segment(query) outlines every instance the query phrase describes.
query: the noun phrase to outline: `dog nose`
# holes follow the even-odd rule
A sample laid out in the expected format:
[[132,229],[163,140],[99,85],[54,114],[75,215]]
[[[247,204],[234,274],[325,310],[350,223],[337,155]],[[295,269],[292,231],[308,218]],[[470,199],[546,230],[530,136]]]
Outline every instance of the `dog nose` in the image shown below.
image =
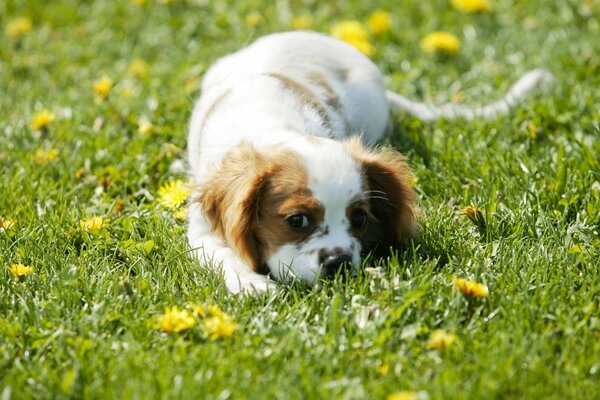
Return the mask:
[[325,254],[320,257],[320,262],[322,266],[322,277],[329,278],[335,276],[336,273],[342,269],[344,265],[351,263],[352,257],[348,254],[341,253],[343,254]]

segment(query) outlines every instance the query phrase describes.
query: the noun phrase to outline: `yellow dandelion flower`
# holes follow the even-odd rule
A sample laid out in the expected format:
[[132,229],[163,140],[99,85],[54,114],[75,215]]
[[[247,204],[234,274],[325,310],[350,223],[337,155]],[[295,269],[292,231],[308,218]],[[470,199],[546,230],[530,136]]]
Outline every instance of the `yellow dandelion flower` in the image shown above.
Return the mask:
[[352,20],[342,21],[334,25],[331,30],[331,35],[352,45],[364,54],[368,56],[373,54],[374,50],[369,41],[368,33],[364,25],[358,21]]
[[55,120],[55,114],[49,110],[44,109],[34,114],[31,120],[30,124],[33,130],[43,130],[47,128],[47,126]]
[[129,86],[125,86],[120,90],[120,94],[123,98],[128,99],[129,99],[133,96],[134,92],[133,88]]
[[131,0],[132,5],[133,4],[142,6],[146,4],[147,2],[147,0]]
[[385,363],[384,363],[380,365],[379,365],[376,370],[380,375],[384,376],[388,375],[390,368],[389,364]]
[[26,276],[34,272],[34,271],[33,267],[22,264],[18,263],[20,264],[13,264],[10,266],[10,270],[13,275],[18,278],[21,278]]
[[144,60],[137,58],[133,59],[128,68],[128,73],[132,76],[139,79],[144,79],[148,77],[150,70],[149,66]]
[[193,91],[199,88],[199,78],[194,76],[186,80],[184,84],[184,88],[186,93],[189,94]]
[[386,398],[386,400],[418,400],[419,398],[418,394],[416,392],[406,391],[399,391],[389,394]]
[[78,180],[82,179],[86,174],[86,172],[84,168],[79,168],[74,174],[75,178]]
[[474,205],[472,205],[465,207],[460,213],[461,215],[466,216],[470,219],[474,219],[481,215],[482,217],[482,210],[478,207]]
[[263,21],[263,17],[257,12],[255,11],[250,12],[245,18],[245,24],[251,27],[254,27],[258,25]]
[[12,231],[16,229],[17,224],[17,220],[15,219],[8,218],[4,218],[0,216],[0,231],[4,231],[4,232],[8,231]]
[[109,77],[104,76],[94,82],[92,86],[94,92],[99,96],[104,99],[108,98],[109,95],[114,83]]
[[189,195],[189,190],[184,182],[180,180],[175,181],[167,182],[158,189],[158,194],[159,196],[157,200],[159,204],[166,208],[173,209],[177,209],[184,204],[186,200]]
[[151,122],[146,119],[141,119],[139,120],[138,121],[138,132],[142,135],[148,137],[152,135],[154,126]]
[[158,322],[161,329],[165,332],[170,333],[174,332],[178,333],[183,331],[188,330],[194,326],[196,321],[195,320],[191,313],[184,309],[179,309],[176,305],[171,307],[166,307],[164,314],[158,317]]
[[5,34],[13,40],[16,41],[20,40],[23,37],[30,32],[32,28],[32,24],[31,20],[25,17],[18,17],[13,19],[8,22],[5,28]]
[[423,52],[446,55],[454,55],[458,53],[460,49],[460,40],[454,35],[452,33],[440,31],[436,31],[428,34],[420,42],[420,46]]
[[92,216],[79,221],[79,225],[81,229],[87,232],[94,234],[100,232],[100,230],[106,226],[106,222],[104,218],[100,216]]
[[489,0],[450,0],[453,7],[460,11],[468,13],[486,13],[491,10],[491,6]]
[[206,318],[203,322],[203,327],[204,333],[206,337],[212,340],[216,340],[220,338],[227,337],[231,337],[236,329],[237,325],[231,317],[225,313],[221,313],[220,315],[211,316]]
[[52,148],[47,150],[39,149],[34,152],[33,158],[35,162],[41,165],[44,165],[51,161],[54,161],[57,157],[59,153],[59,149],[57,149]]
[[487,297],[489,292],[487,286],[481,283],[476,282],[467,280],[463,278],[458,278],[458,277],[454,279],[454,287],[462,294],[467,297],[476,297],[478,298]]
[[298,16],[292,18],[291,23],[292,28],[296,30],[301,30],[310,28],[313,24],[312,16],[304,14],[306,15],[302,15]]
[[472,222],[484,233],[486,226],[485,218],[484,218],[482,210],[478,207],[474,205],[470,205],[461,210],[460,214],[467,217]]
[[226,314],[216,305],[209,305],[204,304],[202,305],[191,305],[191,308],[195,315],[202,318],[211,317],[221,317]]
[[377,10],[370,15],[368,19],[367,23],[371,32],[375,35],[380,35],[384,33],[389,31],[391,27],[391,16],[388,12],[381,10]]
[[426,343],[426,347],[430,349],[441,350],[446,348],[452,345],[457,341],[457,337],[454,334],[441,329],[432,331]]
[[174,214],[172,214],[175,219],[182,222],[186,222],[187,220],[187,209],[186,209],[182,207],[172,213]]

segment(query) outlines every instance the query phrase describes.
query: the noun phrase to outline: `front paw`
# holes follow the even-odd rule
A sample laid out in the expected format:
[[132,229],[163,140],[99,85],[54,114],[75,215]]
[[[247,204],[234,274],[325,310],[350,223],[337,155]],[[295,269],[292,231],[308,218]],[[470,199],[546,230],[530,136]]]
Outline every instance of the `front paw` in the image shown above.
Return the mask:
[[226,280],[226,285],[231,292],[254,297],[260,296],[262,294],[275,289],[276,285],[274,281],[265,275],[253,274],[236,277],[236,279]]

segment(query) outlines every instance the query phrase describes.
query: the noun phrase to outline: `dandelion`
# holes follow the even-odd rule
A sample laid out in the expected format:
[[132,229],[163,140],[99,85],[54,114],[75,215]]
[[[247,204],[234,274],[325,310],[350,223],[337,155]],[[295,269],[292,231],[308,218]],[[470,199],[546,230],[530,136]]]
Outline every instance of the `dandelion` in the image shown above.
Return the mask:
[[52,148],[47,150],[39,149],[34,152],[33,159],[35,162],[41,165],[46,165],[48,162],[53,161],[58,157],[59,151],[60,150]]
[[224,312],[216,305],[206,305],[192,305],[190,306],[192,310],[195,315],[202,318],[211,317],[220,317],[224,315]]
[[189,190],[184,182],[180,180],[176,180],[174,181],[168,182],[161,186],[158,190],[158,194],[159,196],[157,200],[159,204],[166,208],[173,209],[177,209],[184,204],[186,200],[189,195]]
[[15,230],[17,225],[17,221],[16,219],[4,218],[0,216],[0,232],[6,232]]
[[22,278],[34,272],[34,271],[33,267],[18,263],[20,264],[13,264],[10,266],[10,270],[13,275],[18,278]]
[[304,14],[306,15],[297,16],[292,18],[291,23],[292,28],[296,30],[301,30],[310,28],[313,24],[313,21],[311,16]]
[[206,318],[203,322],[203,329],[206,337],[212,340],[216,340],[220,338],[227,337],[231,337],[236,329],[237,325],[231,317],[224,313],[219,314],[221,315],[217,315]]
[[194,76],[186,80],[184,86],[185,92],[189,94],[195,90],[198,89],[199,85],[199,78]]
[[481,234],[485,233],[486,227],[486,223],[481,209],[475,205],[471,204],[471,205],[466,207],[461,210],[460,215],[466,216],[470,220],[478,227]]
[[456,342],[457,338],[454,334],[441,329],[432,331],[430,335],[428,341],[427,339],[426,347],[430,349],[442,350],[452,345]]
[[18,17],[9,21],[6,26],[5,30],[5,34],[14,41],[19,41],[23,37],[30,32],[32,28],[32,24],[31,20],[25,17]]
[[137,5],[142,6],[146,4],[147,2],[147,0],[131,0],[131,3]]
[[251,27],[254,27],[258,25],[262,22],[263,18],[262,17],[258,12],[254,11],[250,13],[245,17],[245,24]]
[[454,279],[454,287],[462,294],[467,297],[476,297],[478,298],[487,297],[489,292],[487,286],[481,283],[476,282],[467,280],[463,278],[458,278],[458,277]]
[[376,370],[380,375],[384,376],[388,375],[390,368],[389,364],[385,363],[384,363],[380,365],[379,365]]
[[380,35],[384,33],[389,31],[391,27],[391,17],[389,13],[385,11],[381,10],[377,10],[369,16],[367,23],[371,32],[375,35]]
[[172,214],[175,219],[182,222],[186,222],[187,220],[187,210],[184,208],[182,207],[172,213],[174,214]]
[[442,55],[454,55],[458,53],[460,49],[460,40],[454,35],[452,33],[440,31],[436,31],[428,34],[420,42],[420,47],[424,52]]
[[133,96],[134,92],[133,88],[130,86],[124,86],[120,91],[120,95],[125,99],[129,99]]
[[88,218],[80,220],[79,223],[80,228],[84,231],[94,234],[98,233],[101,229],[105,227],[106,223],[105,219],[100,216],[93,216]]
[[132,76],[139,79],[144,79],[148,77],[149,73],[149,67],[147,63],[143,60],[138,58],[133,59],[128,68],[128,73]]
[[174,332],[178,333],[183,331],[188,330],[194,326],[196,321],[189,311],[183,309],[179,309],[176,305],[171,307],[166,307],[164,314],[158,317],[158,322],[161,329],[165,332],[170,333]]
[[97,95],[103,99],[107,99],[109,95],[114,83],[109,77],[104,76],[94,82],[92,86],[93,90]]
[[374,51],[372,46],[369,41],[368,37],[368,33],[364,25],[358,21],[352,20],[342,21],[333,26],[331,30],[331,35],[352,45],[364,54],[368,56],[372,55]]
[[460,11],[468,13],[486,13],[491,10],[491,6],[488,0],[450,0],[453,7]]
[[49,110],[44,109],[34,114],[30,122],[31,128],[35,130],[46,130],[49,124],[55,120],[55,114]]
[[153,131],[153,124],[149,121],[146,119],[142,119],[138,120],[138,132],[142,135],[148,137],[152,135]]
[[386,400],[417,400],[421,397],[415,392],[407,391],[398,391],[390,394],[386,397]]

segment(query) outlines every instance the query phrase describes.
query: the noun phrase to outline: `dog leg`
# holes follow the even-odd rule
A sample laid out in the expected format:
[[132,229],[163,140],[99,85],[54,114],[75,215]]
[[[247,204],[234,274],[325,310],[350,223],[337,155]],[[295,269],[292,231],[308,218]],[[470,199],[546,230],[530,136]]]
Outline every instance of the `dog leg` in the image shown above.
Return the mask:
[[259,274],[253,271],[250,266],[243,262],[229,246],[220,238],[212,233],[210,222],[205,219],[199,207],[191,206],[189,212],[189,222],[188,236],[189,244],[195,256],[203,267],[212,268],[222,272],[227,288],[233,293],[240,293],[248,295],[258,295],[274,287],[274,282],[264,275]]

